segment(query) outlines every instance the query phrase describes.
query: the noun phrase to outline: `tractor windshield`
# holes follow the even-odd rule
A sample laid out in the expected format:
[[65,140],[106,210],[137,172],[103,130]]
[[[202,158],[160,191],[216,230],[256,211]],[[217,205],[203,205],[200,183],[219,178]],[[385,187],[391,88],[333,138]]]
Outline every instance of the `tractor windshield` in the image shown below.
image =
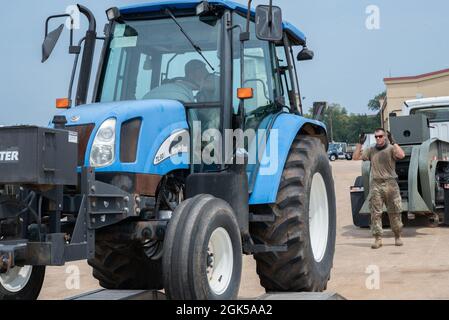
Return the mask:
[[204,23],[197,17],[180,17],[175,19],[202,52],[206,59],[202,58],[189,40],[180,30],[179,26],[171,19],[143,20],[129,21],[115,24],[112,38],[107,52],[99,88],[98,102],[105,102],[152,99],[165,99],[178,100],[185,103],[203,103],[220,102],[220,59],[221,23],[219,19],[214,23]]

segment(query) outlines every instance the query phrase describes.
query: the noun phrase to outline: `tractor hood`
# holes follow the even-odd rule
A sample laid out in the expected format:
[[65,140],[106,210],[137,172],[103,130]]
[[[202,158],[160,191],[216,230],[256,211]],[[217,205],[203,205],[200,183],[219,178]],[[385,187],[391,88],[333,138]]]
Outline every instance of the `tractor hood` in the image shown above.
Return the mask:
[[[97,132],[104,121],[112,118],[116,119],[115,161],[108,167],[96,168],[96,172],[121,172],[165,174],[173,170],[188,168],[185,164],[174,165],[169,159],[155,165],[153,160],[164,141],[177,131],[188,129],[185,107],[180,102],[172,100],[143,100],[141,101],[128,101],[108,103],[99,103],[74,107],[58,114],[66,117],[68,129],[79,132],[79,149],[84,153],[84,161],[79,161],[79,166],[88,166],[91,148]],[[121,161],[120,152],[127,149],[127,145],[121,145],[122,124],[135,119],[141,120],[140,131],[133,139],[137,139],[136,161],[132,163],[125,163]],[[78,128],[89,126],[93,128],[88,137],[81,137],[83,131]]]
[[[176,121],[186,121],[185,110],[183,105],[179,102],[171,100],[144,100],[140,101],[129,101],[106,103],[100,103],[78,106],[59,113],[59,115],[64,115],[68,121],[67,126],[93,123],[97,125],[112,117],[125,121],[137,117],[163,115],[167,118],[167,116]],[[166,125],[165,121],[156,123],[161,129]]]

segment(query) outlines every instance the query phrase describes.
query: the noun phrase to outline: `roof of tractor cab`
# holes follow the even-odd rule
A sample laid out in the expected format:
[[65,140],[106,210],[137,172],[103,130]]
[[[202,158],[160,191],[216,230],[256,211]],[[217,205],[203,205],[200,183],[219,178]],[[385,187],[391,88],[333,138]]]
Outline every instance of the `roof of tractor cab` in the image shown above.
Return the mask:
[[[159,11],[166,8],[179,9],[192,9],[202,2],[201,0],[166,0],[127,6],[119,8],[122,14],[129,14],[151,12]],[[284,21],[283,23],[283,27],[293,45],[304,45],[306,42],[306,38],[303,32],[288,22]],[[210,0],[209,3],[213,5],[217,5],[233,10],[237,11],[243,14],[247,14],[247,6],[233,1],[225,0]],[[251,8],[251,15],[255,17],[255,10]]]

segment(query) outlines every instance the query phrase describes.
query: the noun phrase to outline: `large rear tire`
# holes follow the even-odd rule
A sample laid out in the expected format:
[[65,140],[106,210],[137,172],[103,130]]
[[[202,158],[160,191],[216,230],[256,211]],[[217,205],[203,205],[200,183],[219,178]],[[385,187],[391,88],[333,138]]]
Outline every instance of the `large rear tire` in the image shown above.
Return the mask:
[[261,285],[268,291],[288,292],[301,291],[322,291],[326,289],[332,267],[335,248],[336,226],[336,210],[334,184],[330,164],[322,144],[319,139],[306,136],[298,136],[293,142],[282,176],[276,202],[272,205],[264,205],[256,208],[256,213],[270,213],[275,215],[275,221],[255,223],[251,225],[250,230],[255,242],[272,246],[287,245],[287,252],[274,252],[254,254]]
[[11,269],[6,273],[0,274],[0,300],[36,300],[40,293],[45,277],[45,266],[26,266],[22,267],[15,267]]
[[88,264],[93,267],[93,275],[99,282],[100,286],[107,289],[153,290],[159,290],[163,288],[162,273],[162,264],[161,259],[157,260],[152,260],[147,257],[141,243],[122,243],[103,240],[98,236],[96,240],[95,255],[94,259],[88,260]]
[[228,300],[237,298],[241,278],[242,260],[241,238],[238,223],[231,207],[224,201],[209,195],[199,195],[182,203],[176,209],[169,223],[164,243],[163,267],[164,275],[165,292],[169,299],[182,300]]

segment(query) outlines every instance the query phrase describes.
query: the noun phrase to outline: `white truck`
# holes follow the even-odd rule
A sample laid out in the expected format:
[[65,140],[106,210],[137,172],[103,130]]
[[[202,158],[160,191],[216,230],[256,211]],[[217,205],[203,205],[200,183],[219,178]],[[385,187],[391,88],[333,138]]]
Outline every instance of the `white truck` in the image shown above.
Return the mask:
[[437,138],[441,140],[449,141],[449,96],[444,96],[440,97],[436,97],[419,99],[409,100],[405,102],[402,111],[402,115],[404,116],[416,114],[425,114],[429,120],[430,126],[430,134],[431,138]]

